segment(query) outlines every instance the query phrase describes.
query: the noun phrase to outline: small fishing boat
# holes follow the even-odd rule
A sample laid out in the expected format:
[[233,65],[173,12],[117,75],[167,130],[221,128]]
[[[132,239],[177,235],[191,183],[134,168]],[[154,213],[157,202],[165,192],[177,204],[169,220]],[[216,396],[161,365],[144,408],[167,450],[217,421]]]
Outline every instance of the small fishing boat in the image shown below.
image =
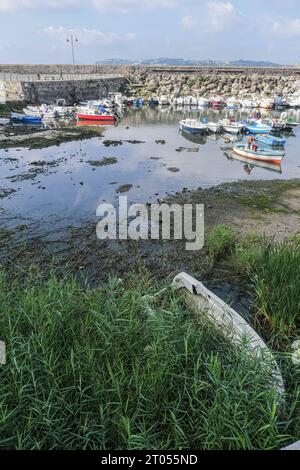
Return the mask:
[[289,104],[287,100],[286,100],[281,96],[277,96],[274,101],[274,104],[276,108],[289,107]]
[[148,105],[151,107],[155,107],[159,105],[159,102],[157,98],[150,98],[148,101]]
[[220,124],[212,121],[210,121],[206,123],[205,124],[207,128],[210,132],[216,133],[220,132],[222,127],[221,126]]
[[57,116],[52,106],[48,106],[43,104],[44,105],[38,106],[27,106],[27,107],[23,109],[23,113],[30,116],[33,116],[45,119],[53,119]]
[[273,136],[274,135],[258,135],[256,138],[257,141],[262,144],[269,146],[283,147],[286,143],[286,139],[281,138]]
[[282,160],[285,155],[284,151],[275,150],[271,150],[263,148],[258,148],[256,151],[248,148],[247,144],[243,143],[235,144],[233,150],[236,154],[249,159],[254,160],[263,161],[275,164],[280,164]]
[[79,108],[76,114],[76,115],[79,120],[92,121],[99,121],[106,122],[113,121],[113,122],[117,119],[115,114],[109,113],[104,110],[106,109],[101,106],[86,106],[88,107]]
[[241,99],[239,102],[242,108],[254,108],[258,105],[257,104],[254,100],[250,99]]
[[280,122],[283,126],[283,130],[291,131],[292,130],[299,126],[299,123],[293,120],[293,117],[288,115],[286,112],[282,113],[279,123]]
[[10,123],[10,120],[6,118],[0,118],[0,126],[4,126]]
[[42,118],[37,116],[31,116],[26,114],[12,113],[11,114],[11,120],[13,123],[32,124],[41,124],[42,122]]
[[188,96],[184,97],[184,105],[187,106],[197,106],[198,104],[198,99],[194,96]]
[[222,109],[226,104],[222,98],[220,97],[212,97],[210,101],[210,106],[214,109]]
[[225,119],[221,121],[219,121],[219,123],[224,131],[228,133],[235,134],[241,133],[244,128],[244,124],[239,122],[228,120],[230,119]]
[[282,173],[282,169],[280,164],[275,164],[268,162],[250,159],[239,155],[233,152],[232,153],[232,159],[238,161],[242,163],[244,163],[244,169],[246,173],[250,175],[253,169],[259,167],[257,168],[262,168],[269,171],[281,174]]
[[245,128],[249,133],[256,134],[269,134],[272,130],[272,126],[265,124],[261,122],[255,121],[251,120],[253,121],[246,121],[245,124]]
[[203,284],[186,273],[181,273],[173,279],[173,288],[185,290],[187,305],[192,306],[196,309],[198,316],[205,316],[223,332],[231,343],[240,348],[246,348],[253,359],[261,358],[267,365],[263,368],[266,372],[266,384],[276,391],[276,396],[278,404],[282,404],[285,391],[284,381],[281,372],[274,356],[263,340],[252,327],[239,313],[218,297]]
[[168,97],[165,95],[161,95],[159,98],[159,105],[162,106],[166,106],[170,104]]
[[181,121],[180,122],[180,130],[194,134],[203,134],[207,131],[207,126],[199,121],[195,119],[186,119]]
[[174,97],[173,101],[173,105],[176,106],[183,106],[184,104],[184,98],[182,97]]
[[270,98],[268,98],[261,100],[259,103],[259,107],[263,109],[273,109],[274,105],[274,100]]
[[140,107],[144,106],[144,98],[140,97],[136,98],[133,101],[133,106],[136,107]]
[[203,97],[198,97],[198,106],[203,107],[209,106],[209,100]]
[[204,118],[202,121],[202,122],[207,128],[207,130],[213,133],[217,133],[221,131],[222,129],[222,127],[220,123],[218,121],[217,123],[212,121],[208,121],[208,118]]

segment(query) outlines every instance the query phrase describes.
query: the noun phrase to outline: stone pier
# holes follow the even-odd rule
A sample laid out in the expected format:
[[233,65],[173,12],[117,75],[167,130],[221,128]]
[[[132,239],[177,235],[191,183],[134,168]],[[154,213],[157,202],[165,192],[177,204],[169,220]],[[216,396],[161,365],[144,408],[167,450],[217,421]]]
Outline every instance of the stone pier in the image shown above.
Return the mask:
[[39,65],[0,65],[0,103],[7,103],[20,101],[32,104],[55,104],[58,99],[64,99],[67,105],[72,105],[81,101],[96,99],[103,96],[107,96],[111,92],[118,92],[126,85],[127,81],[123,69],[111,67],[87,66]]

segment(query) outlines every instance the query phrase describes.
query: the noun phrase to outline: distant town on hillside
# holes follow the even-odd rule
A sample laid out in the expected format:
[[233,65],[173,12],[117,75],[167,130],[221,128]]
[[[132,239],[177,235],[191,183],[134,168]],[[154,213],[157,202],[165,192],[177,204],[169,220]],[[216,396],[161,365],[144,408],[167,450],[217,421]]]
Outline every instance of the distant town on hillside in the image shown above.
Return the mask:
[[138,61],[123,59],[106,59],[96,62],[96,64],[103,65],[153,65],[196,66],[223,66],[246,67],[279,67],[283,65],[267,61],[238,60],[232,61],[210,60],[194,60],[179,58],[157,58],[155,59],[146,59]]

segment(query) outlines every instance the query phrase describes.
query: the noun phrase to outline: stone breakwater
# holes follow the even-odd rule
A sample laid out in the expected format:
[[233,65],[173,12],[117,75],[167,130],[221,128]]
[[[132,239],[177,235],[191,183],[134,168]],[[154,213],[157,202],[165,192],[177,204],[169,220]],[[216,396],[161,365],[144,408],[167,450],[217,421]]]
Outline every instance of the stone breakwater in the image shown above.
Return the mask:
[[255,95],[266,96],[282,95],[285,96],[290,95],[300,90],[300,76],[295,72],[280,74],[272,71],[266,72],[258,72],[250,70],[232,73],[224,72],[196,72],[184,73],[145,71],[136,71],[131,75],[130,82],[127,87],[127,94],[139,94],[143,96],[164,95],[176,97],[182,95],[190,95],[211,96],[214,94],[219,94],[225,97],[232,96],[240,97],[251,94]]

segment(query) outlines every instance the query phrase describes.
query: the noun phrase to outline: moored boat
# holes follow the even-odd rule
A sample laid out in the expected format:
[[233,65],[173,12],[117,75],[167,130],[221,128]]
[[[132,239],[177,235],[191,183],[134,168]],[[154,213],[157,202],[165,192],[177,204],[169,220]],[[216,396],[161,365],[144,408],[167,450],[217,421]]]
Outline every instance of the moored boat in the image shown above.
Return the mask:
[[262,123],[263,122],[253,121],[246,121],[245,124],[245,128],[249,133],[256,134],[268,134],[271,132],[272,128],[270,125]]
[[245,157],[251,160],[255,160],[267,162],[274,164],[280,164],[282,160],[285,155],[285,151],[271,150],[263,148],[257,148],[257,150],[249,149],[246,143],[241,143],[239,144],[235,144],[233,151],[240,156]]
[[272,109],[274,106],[274,100],[270,98],[264,98],[266,99],[262,99],[259,103],[259,107],[263,109]]
[[180,121],[180,129],[186,132],[197,134],[205,133],[207,129],[207,126],[199,121],[195,119],[187,119]]
[[281,164],[276,164],[265,161],[255,160],[247,158],[237,154],[234,152],[232,152],[232,159],[241,162],[245,164],[244,168],[247,174],[250,174],[254,168],[259,167],[257,168],[262,168],[270,171],[278,173],[282,173],[282,171]]
[[216,133],[220,132],[222,128],[220,124],[215,122],[209,121],[210,122],[205,122],[205,124],[207,128],[210,132]]
[[221,121],[219,121],[219,123],[224,131],[229,133],[236,134],[240,133],[244,128],[244,124],[239,122],[228,120],[230,119],[225,119]]
[[184,97],[184,105],[187,106],[197,106],[198,104],[198,99],[194,96],[188,96]]
[[209,106],[209,100],[203,97],[198,97],[198,106],[202,107]]
[[10,123],[10,120],[7,118],[0,118],[0,126],[4,126]]
[[168,97],[165,95],[161,95],[158,100],[159,101],[159,105],[164,106],[166,106],[170,104]]
[[14,123],[33,124],[41,124],[42,122],[42,118],[38,116],[32,116],[25,114],[15,113],[11,113],[11,121]]
[[226,104],[222,98],[220,97],[212,97],[210,101],[210,106],[214,109],[222,109]]
[[286,139],[281,138],[273,136],[274,135],[258,135],[256,138],[257,141],[262,144],[269,146],[283,147],[286,143]]

